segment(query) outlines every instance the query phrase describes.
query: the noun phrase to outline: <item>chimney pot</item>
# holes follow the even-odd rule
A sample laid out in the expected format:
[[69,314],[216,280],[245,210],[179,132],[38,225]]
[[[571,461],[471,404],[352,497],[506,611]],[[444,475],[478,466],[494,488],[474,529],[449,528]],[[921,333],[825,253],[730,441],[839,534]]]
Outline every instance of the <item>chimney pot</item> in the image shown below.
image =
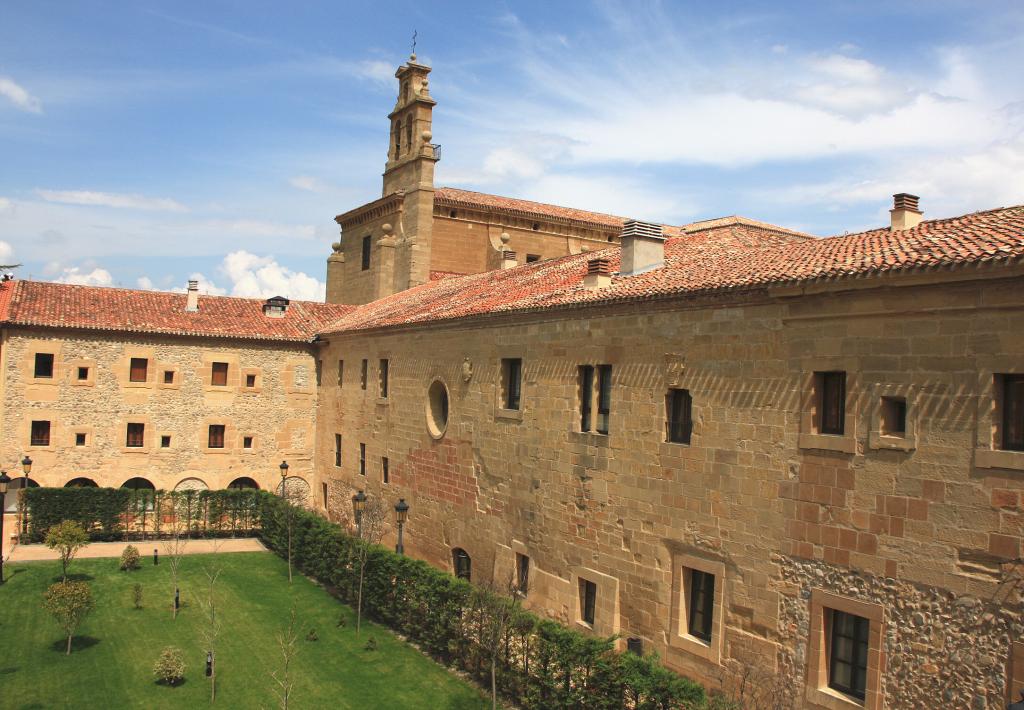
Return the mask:
[[583,281],[583,285],[586,290],[598,290],[611,284],[611,267],[610,260],[606,257],[598,257],[587,260],[587,272]]
[[628,220],[624,222],[621,234],[621,243],[622,253],[620,269],[620,276],[630,276],[654,269],[661,268],[664,264],[664,245],[665,239],[660,225],[632,220]]
[[198,280],[188,280],[186,312],[198,312]]
[[501,268],[504,269],[512,268],[517,266],[516,255],[516,251],[506,250],[502,252],[502,261]]
[[891,231],[900,231],[913,228],[919,225],[923,219],[923,214],[919,209],[919,197],[908,193],[898,193],[893,195],[894,201],[894,206],[891,210]]

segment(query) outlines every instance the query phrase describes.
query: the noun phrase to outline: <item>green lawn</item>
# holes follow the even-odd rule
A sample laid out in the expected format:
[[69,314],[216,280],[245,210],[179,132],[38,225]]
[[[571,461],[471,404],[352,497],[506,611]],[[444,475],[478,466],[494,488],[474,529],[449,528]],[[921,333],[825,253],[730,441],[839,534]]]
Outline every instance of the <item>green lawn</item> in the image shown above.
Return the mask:
[[[70,572],[88,578],[98,605],[79,630],[71,656],[64,655],[64,640],[57,624],[40,607],[43,591],[60,573],[59,562],[19,563],[5,566],[6,583],[0,587],[0,708],[197,708],[209,704],[209,681],[204,677],[205,656],[200,635],[201,611],[196,599],[206,581],[201,565],[210,561],[210,555],[193,555],[182,558],[182,608],[176,621],[170,617],[170,569],[164,560],[156,567],[144,556],[142,569],[131,573],[118,572],[116,559],[75,560]],[[279,707],[270,673],[282,665],[277,635],[286,625],[293,597],[300,624],[299,654],[293,664],[295,679],[291,708],[482,708],[490,706],[481,693],[390,634],[386,629],[364,621],[361,638],[355,636],[355,613],[299,574],[289,586],[285,562],[270,553],[234,553],[219,555],[224,569],[217,586],[223,623],[218,655],[217,706],[250,709]],[[186,683],[173,688],[155,684],[151,669],[162,647],[176,644],[186,653]],[[144,609],[133,609],[131,588],[137,581],[144,586]],[[371,635],[378,643],[376,651],[363,650]],[[319,636],[318,642],[304,640],[311,627]],[[340,615],[348,622],[343,628],[336,625]]]

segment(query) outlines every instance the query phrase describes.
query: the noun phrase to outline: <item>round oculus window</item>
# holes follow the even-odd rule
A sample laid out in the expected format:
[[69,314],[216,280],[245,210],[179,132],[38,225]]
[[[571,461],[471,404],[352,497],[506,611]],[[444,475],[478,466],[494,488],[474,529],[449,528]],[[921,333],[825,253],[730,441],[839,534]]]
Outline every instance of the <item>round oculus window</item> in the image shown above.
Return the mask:
[[433,381],[428,388],[428,395],[426,409],[426,416],[428,429],[432,437],[441,438],[446,431],[449,415],[449,391],[444,382],[438,379]]

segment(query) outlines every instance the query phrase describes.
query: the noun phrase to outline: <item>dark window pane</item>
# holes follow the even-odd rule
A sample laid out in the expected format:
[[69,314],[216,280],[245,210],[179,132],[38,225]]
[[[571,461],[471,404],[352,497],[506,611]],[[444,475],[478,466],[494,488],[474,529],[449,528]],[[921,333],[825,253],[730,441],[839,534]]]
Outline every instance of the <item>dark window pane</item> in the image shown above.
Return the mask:
[[228,363],[214,362],[212,366],[211,384],[215,386],[227,386]]
[[511,358],[503,360],[504,368],[505,401],[504,404],[505,409],[518,410],[520,407],[521,391],[521,378],[522,360],[518,358]]
[[144,447],[144,437],[145,425],[142,423],[127,423],[126,442],[126,447]]
[[525,595],[528,591],[529,581],[529,572],[530,558],[524,554],[516,553],[517,569],[517,588],[520,593]]
[[581,431],[590,431],[591,427],[593,388],[593,378],[594,370],[593,366],[587,365],[579,367],[580,385],[581,427]]
[[54,355],[51,353],[38,353],[35,355],[34,372],[34,377],[39,378],[53,378]]
[[1015,374],[1013,375],[1003,375],[1002,408],[1003,412],[1002,425],[1002,448],[1007,450],[1024,451],[1024,375]]
[[174,380],[174,371],[164,371],[164,384],[173,384]]
[[362,270],[368,270],[370,267],[371,241],[371,236],[365,236],[362,240],[361,267]]
[[671,389],[667,399],[668,419],[668,442],[689,444],[691,439],[692,421],[691,417],[692,405],[691,396],[687,390],[677,389]]
[[31,430],[30,442],[32,446],[48,446],[50,443],[50,421],[32,421]]
[[382,457],[381,463],[382,471],[382,482],[386,484],[389,483],[389,459],[386,457]]
[[453,564],[455,571],[455,575],[459,578],[469,581],[471,578],[471,559],[467,552],[461,548],[455,548],[453,551]]
[[579,582],[580,606],[580,612],[582,621],[593,626],[595,620],[596,600],[596,584],[590,581],[581,578]]
[[208,448],[224,448],[224,443],[225,425],[209,425]]
[[130,363],[130,382],[146,382],[148,373],[148,358],[131,358]]
[[612,365],[599,365],[597,369],[598,379],[598,413],[596,429],[600,434],[607,434],[609,430],[609,423],[611,396],[611,381]]
[[364,358],[361,363],[360,385],[363,390],[367,389],[368,367],[368,360]]
[[335,464],[333,464],[337,467],[341,467],[342,438],[341,434],[334,434],[335,446],[335,450],[334,454]]
[[690,570],[689,605],[689,614],[688,627],[690,635],[699,638],[710,643],[711,637],[713,620],[715,579],[713,575],[697,570]]
[[365,443],[360,443],[359,466],[359,471],[360,475],[366,475],[366,447]]
[[820,395],[821,413],[820,431],[825,434],[842,435],[844,431],[845,418],[846,372],[820,372],[821,391]]
[[78,380],[87,380],[89,375],[89,367],[78,367]]
[[829,687],[857,698],[864,700],[867,674],[868,638],[870,626],[869,619],[834,610],[830,612],[832,617],[829,662]]
[[389,382],[389,359],[380,359],[379,364],[379,396],[382,398],[388,398]]
[[339,387],[343,386],[344,372],[344,360],[338,360],[337,369],[337,384]]

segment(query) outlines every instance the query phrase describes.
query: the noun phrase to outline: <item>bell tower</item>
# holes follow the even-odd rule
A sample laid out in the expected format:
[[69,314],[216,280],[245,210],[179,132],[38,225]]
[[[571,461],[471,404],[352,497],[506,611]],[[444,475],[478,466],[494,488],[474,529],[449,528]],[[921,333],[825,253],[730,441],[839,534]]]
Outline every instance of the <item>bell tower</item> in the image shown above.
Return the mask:
[[382,197],[400,190],[409,193],[417,189],[433,190],[434,165],[440,158],[439,146],[431,143],[432,110],[436,102],[430,97],[428,75],[432,68],[416,62],[416,55],[412,54],[408,62],[399,68],[395,75],[398,81],[398,97],[394,108],[388,117],[391,123],[388,156],[384,171]]

